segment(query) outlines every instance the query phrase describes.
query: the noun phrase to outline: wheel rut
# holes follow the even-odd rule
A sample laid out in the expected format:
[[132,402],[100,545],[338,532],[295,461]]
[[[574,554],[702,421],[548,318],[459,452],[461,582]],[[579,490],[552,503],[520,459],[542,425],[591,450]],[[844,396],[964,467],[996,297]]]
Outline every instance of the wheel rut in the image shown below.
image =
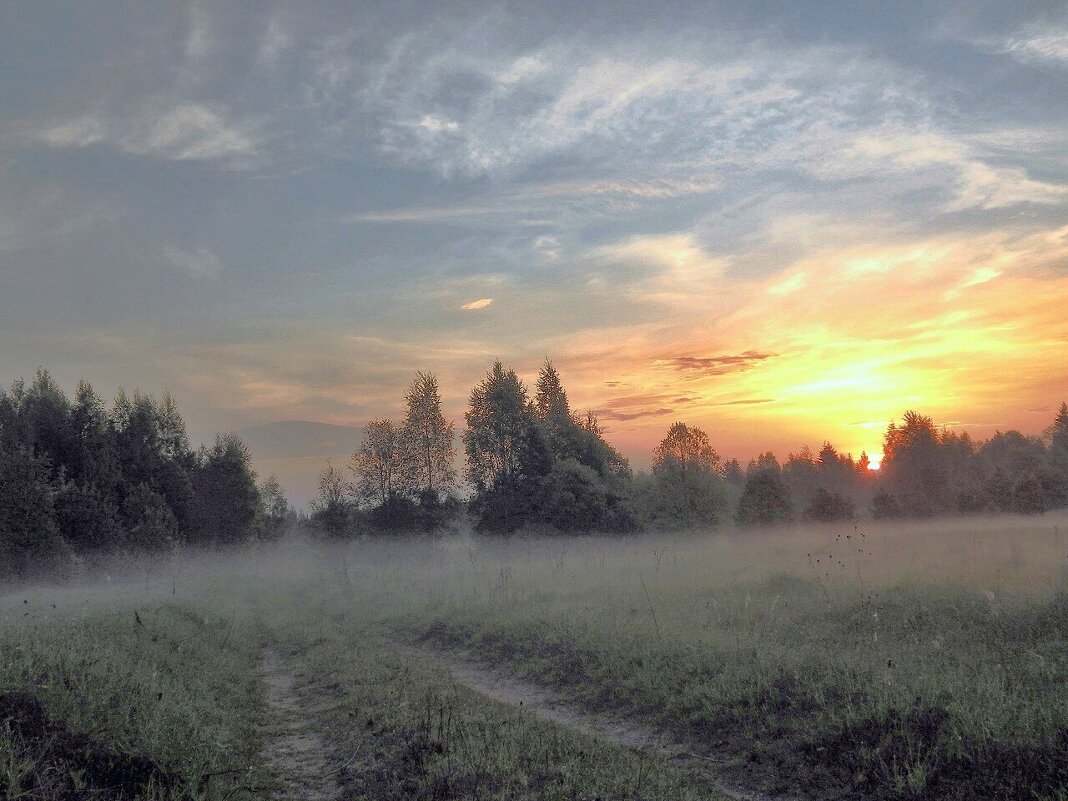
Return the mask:
[[277,780],[280,790],[274,797],[280,801],[337,801],[341,791],[336,779],[337,771],[331,770],[329,758],[332,750],[320,732],[318,722],[308,699],[302,697],[299,681],[278,651],[268,648],[261,653],[260,670],[263,681],[268,720],[264,733],[265,744],[263,758]]
[[716,777],[721,764],[713,757],[703,755],[691,744],[680,742],[664,732],[630,719],[585,711],[559,694],[542,686],[506,675],[492,668],[440,650],[390,641],[394,648],[437,664],[448,671],[456,683],[496,701],[523,709],[540,718],[625,747],[655,753],[682,768],[703,776],[721,796],[738,801],[799,801],[788,795],[781,794],[774,796],[724,782]]

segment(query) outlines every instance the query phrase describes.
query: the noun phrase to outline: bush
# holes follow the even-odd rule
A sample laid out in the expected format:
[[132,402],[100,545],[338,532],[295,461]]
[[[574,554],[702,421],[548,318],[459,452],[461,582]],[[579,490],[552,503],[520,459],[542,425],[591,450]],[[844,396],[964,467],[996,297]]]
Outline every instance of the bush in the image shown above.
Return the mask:
[[644,525],[658,529],[677,529],[717,525],[726,519],[729,506],[728,489],[724,482],[717,474],[710,471],[693,471],[682,480],[672,474],[637,474],[630,487],[630,502],[633,509],[633,516]]
[[533,519],[563,532],[617,532],[634,530],[637,526],[621,495],[609,487],[595,470],[572,459],[556,461],[547,475],[540,479],[534,500]]
[[853,520],[855,512],[853,504],[838,493],[832,493],[824,488],[819,488],[804,511],[804,519],[817,522],[832,522]]

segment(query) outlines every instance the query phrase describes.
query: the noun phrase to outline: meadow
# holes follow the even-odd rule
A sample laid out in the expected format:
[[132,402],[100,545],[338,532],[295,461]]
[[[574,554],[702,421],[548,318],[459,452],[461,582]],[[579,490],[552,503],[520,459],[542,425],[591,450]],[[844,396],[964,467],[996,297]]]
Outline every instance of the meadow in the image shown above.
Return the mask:
[[29,586],[0,595],[0,742],[0,798],[351,798],[378,799],[995,798],[1064,801],[1068,792],[1068,517],[1048,515],[914,523],[837,525],[653,536],[506,539],[467,536],[330,545],[293,539],[239,553],[174,557],[91,586]]

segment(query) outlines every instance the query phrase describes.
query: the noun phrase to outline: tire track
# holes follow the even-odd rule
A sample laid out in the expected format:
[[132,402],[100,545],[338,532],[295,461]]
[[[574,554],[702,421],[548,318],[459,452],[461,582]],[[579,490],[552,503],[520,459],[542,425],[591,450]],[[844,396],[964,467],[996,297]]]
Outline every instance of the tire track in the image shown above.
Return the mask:
[[559,694],[544,687],[512,677],[449,653],[422,646],[415,646],[390,640],[391,646],[414,657],[435,663],[449,672],[455,682],[496,701],[523,709],[544,720],[566,726],[624,747],[654,753],[681,767],[705,777],[720,794],[735,801],[797,801],[793,796],[781,794],[775,796],[725,783],[717,777],[719,763],[713,758],[699,754],[691,744],[680,742],[663,732],[633,720],[582,710]]
[[332,750],[319,732],[315,718],[299,691],[297,677],[290,671],[281,655],[269,647],[262,652],[260,663],[260,672],[265,686],[265,701],[269,716],[269,723],[264,733],[266,742],[262,757],[278,781],[282,791],[275,797],[289,801],[336,801],[340,796],[340,788],[336,780],[336,771],[330,770],[329,756]]

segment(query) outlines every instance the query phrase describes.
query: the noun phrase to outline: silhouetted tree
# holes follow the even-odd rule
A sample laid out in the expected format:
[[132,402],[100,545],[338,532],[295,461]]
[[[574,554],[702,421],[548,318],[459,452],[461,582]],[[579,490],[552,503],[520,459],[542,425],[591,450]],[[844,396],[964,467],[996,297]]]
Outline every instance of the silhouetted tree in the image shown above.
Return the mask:
[[905,413],[902,426],[890,423],[884,441],[884,458],[881,469],[885,489],[894,496],[902,510],[910,516],[928,516],[950,510],[952,506],[952,497],[947,466],[938,431],[930,418],[910,410]]
[[[0,495],[12,499],[36,497],[39,533],[34,547],[70,565],[73,553],[90,555],[120,549],[159,550],[173,545],[239,541],[261,529],[264,517],[247,450],[235,436],[218,438],[215,447],[193,454],[176,401],[168,394],[158,401],[148,394],[119,391],[110,410],[85,380],[78,383],[73,401],[69,401],[46,370],[41,369],[28,387],[21,379],[13,383],[9,392],[0,391],[0,444],[8,466],[21,463],[26,482],[14,481],[12,472],[0,484]],[[7,529],[0,530],[0,562],[26,551],[9,519]]]
[[817,490],[804,510],[804,518],[809,521],[822,522],[830,522],[852,520],[855,513],[853,504],[838,493],[833,493],[822,487]]
[[235,433],[217,435],[214,445],[209,449],[204,449],[200,456],[200,465],[196,475],[202,537],[209,542],[221,544],[233,544],[248,538],[253,534],[261,506],[261,501],[256,482],[256,475],[251,466],[251,456],[246,446]]
[[766,458],[771,454],[765,454],[748,471],[736,514],[737,521],[744,525],[767,525],[789,521],[791,517],[791,504],[788,490],[774,457]]
[[731,459],[724,465],[724,479],[730,485],[736,488],[740,489],[744,486],[745,478],[745,472],[737,459]]
[[7,573],[21,574],[43,567],[55,560],[69,556],[69,551],[59,532],[55,517],[55,492],[50,482],[51,467],[46,458],[36,456],[26,447],[11,447],[0,441],[0,575]]
[[340,472],[333,465],[328,463],[319,474],[318,483],[318,495],[310,504],[312,513],[310,518],[312,525],[331,538],[341,538],[350,532],[350,508],[346,498],[345,483]]
[[283,489],[274,474],[268,476],[259,489],[259,493],[261,504],[261,532],[263,537],[267,539],[276,539],[283,534],[290,517],[291,510]]

